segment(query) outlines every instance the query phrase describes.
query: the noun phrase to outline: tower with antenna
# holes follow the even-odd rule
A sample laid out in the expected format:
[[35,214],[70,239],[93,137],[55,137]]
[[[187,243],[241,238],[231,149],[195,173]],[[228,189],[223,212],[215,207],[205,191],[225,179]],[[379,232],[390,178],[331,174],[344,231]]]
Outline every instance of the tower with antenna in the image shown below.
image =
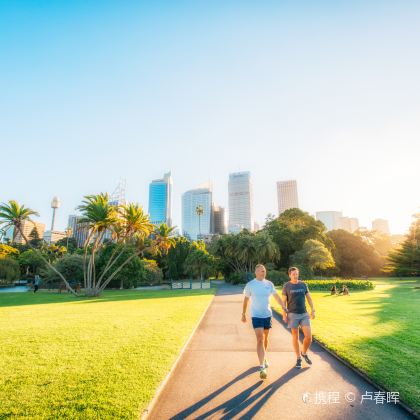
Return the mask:
[[51,227],[51,232],[55,231],[54,230],[55,218],[56,214],[56,210],[61,206],[61,202],[59,198],[56,196],[52,198],[51,207],[53,210],[52,220]]

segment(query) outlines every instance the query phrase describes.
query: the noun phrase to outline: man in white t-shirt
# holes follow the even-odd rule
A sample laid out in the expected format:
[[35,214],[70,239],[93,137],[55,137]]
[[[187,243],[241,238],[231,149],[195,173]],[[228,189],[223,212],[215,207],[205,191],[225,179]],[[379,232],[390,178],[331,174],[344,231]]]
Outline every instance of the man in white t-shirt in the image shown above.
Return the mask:
[[244,290],[244,295],[242,318],[242,322],[246,322],[246,313],[248,302],[251,298],[251,310],[252,324],[256,335],[257,343],[257,352],[260,365],[260,379],[266,379],[267,375],[268,362],[266,356],[269,332],[272,325],[271,320],[272,316],[272,312],[269,300],[272,295],[286,313],[287,310],[282,300],[278,294],[272,282],[266,279],[266,270],[263,264],[257,264],[255,271],[256,278],[247,283]]

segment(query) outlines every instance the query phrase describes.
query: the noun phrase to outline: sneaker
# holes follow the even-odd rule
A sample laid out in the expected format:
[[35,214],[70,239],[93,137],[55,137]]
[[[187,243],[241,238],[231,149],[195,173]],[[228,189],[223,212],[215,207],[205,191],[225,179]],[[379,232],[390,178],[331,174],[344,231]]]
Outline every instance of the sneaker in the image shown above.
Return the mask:
[[259,374],[260,372],[260,379],[266,379],[267,377],[267,372],[265,367],[263,368],[264,367],[260,367]]
[[267,368],[269,367],[269,363],[268,363],[267,359],[264,359],[264,367]]
[[302,367],[302,359],[300,358],[298,358],[295,366],[297,369],[301,369]]
[[305,360],[307,364],[312,365],[312,361],[310,359],[307,354],[305,354],[301,353],[302,356]]

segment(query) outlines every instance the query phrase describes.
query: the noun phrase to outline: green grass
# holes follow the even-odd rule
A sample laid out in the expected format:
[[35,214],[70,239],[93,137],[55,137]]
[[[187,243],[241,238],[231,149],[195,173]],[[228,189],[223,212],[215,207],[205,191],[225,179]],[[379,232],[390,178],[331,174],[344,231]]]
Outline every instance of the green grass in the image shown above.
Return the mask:
[[182,347],[214,294],[214,289],[203,290],[145,291],[109,291],[99,298],[76,298],[68,294],[40,293],[0,293],[0,418],[62,418],[83,419],[138,418],[153,396],[158,385],[168,372]]
[[420,411],[420,390],[419,386],[420,368],[420,290],[420,280],[376,279],[374,290],[364,291],[350,291],[350,296],[332,296],[325,292],[311,291],[316,311],[317,318],[313,322],[313,336],[347,361],[364,372],[377,383],[392,391],[399,391],[401,399],[417,411]]

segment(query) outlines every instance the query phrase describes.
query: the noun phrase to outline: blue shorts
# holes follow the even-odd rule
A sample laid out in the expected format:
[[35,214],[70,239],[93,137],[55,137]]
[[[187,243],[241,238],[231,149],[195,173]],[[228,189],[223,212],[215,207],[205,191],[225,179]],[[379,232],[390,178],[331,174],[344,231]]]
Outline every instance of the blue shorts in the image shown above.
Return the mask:
[[271,317],[263,318],[252,317],[252,324],[254,329],[257,328],[269,329],[272,328],[272,319]]

